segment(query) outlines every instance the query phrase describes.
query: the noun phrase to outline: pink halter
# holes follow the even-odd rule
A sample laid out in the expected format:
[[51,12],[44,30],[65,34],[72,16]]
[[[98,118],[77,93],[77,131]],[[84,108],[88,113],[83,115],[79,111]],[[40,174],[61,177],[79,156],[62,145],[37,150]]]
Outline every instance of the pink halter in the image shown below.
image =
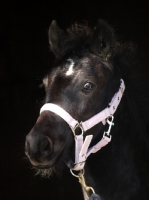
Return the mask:
[[[85,162],[87,158],[91,153],[95,153],[110,142],[111,140],[111,136],[110,134],[111,128],[114,124],[113,122],[114,118],[113,115],[115,112],[120,102],[123,95],[123,93],[125,89],[125,85],[123,80],[121,78],[121,82],[119,90],[113,97],[109,105],[110,106],[106,108],[102,111],[84,122],[79,123],[78,121],[74,119],[71,115],[58,105],[50,103],[47,103],[43,105],[40,111],[40,114],[44,111],[48,110],[58,115],[66,121],[70,127],[75,137],[74,136],[75,142],[75,161],[74,165],[73,170],[80,170],[84,168]],[[95,145],[93,147],[89,148],[93,135],[90,135],[86,136],[84,142],[83,139],[83,133],[91,128],[101,122],[104,124],[108,123],[109,125],[109,130],[103,134],[103,138]],[[79,135],[75,135],[75,130],[79,126],[82,131],[83,132]]]

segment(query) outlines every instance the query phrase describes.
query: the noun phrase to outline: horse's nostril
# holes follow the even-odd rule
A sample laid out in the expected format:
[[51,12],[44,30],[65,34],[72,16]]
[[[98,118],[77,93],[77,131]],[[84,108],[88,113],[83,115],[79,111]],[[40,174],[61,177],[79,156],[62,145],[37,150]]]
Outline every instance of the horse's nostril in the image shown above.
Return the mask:
[[47,155],[51,154],[52,150],[52,144],[48,138],[46,137],[43,141],[42,149],[42,153],[45,155]]
[[52,142],[51,139],[46,136],[38,135],[33,135],[29,134],[26,138],[25,147],[25,154],[32,160],[36,160],[34,161],[40,162],[44,161],[48,156],[52,154],[53,148]]

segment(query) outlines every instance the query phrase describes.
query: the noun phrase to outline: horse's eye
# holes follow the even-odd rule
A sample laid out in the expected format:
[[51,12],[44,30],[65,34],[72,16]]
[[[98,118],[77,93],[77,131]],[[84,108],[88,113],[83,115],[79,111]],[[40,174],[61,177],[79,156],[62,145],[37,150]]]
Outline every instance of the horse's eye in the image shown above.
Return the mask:
[[83,88],[83,91],[89,92],[93,89],[94,85],[93,83],[89,82],[85,83],[85,84]]

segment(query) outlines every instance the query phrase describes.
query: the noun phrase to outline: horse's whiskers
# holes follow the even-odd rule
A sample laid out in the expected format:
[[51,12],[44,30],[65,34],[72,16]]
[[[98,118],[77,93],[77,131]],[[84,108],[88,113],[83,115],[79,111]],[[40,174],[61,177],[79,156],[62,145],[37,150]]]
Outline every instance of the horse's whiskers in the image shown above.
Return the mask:
[[51,177],[53,173],[53,169],[52,168],[46,169],[41,169],[33,168],[36,169],[35,177],[37,175],[41,175],[39,176],[46,178],[50,178]]

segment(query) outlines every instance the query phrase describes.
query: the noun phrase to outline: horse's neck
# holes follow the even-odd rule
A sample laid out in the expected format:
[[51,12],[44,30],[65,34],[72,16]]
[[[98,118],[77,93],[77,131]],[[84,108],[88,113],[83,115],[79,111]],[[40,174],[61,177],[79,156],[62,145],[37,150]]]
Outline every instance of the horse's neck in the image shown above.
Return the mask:
[[[88,160],[85,166],[85,177],[86,185],[93,188],[98,195],[100,195],[99,189],[100,187],[100,178],[101,180],[103,179],[102,174],[104,174],[104,172],[103,170],[101,174],[101,170],[100,166],[102,166],[102,160],[100,160],[100,156],[98,160],[98,152],[95,156],[95,153],[94,155],[90,155],[91,156]],[[83,189],[84,199],[87,200],[89,199],[85,198],[86,196],[86,191],[85,193]],[[93,156],[95,157],[93,158],[92,156]],[[99,169],[98,167],[99,165]]]
[[[137,159],[142,159],[139,155],[139,148],[145,148],[145,140],[140,127],[144,127],[139,122],[139,117],[137,116],[137,112],[130,101],[125,99],[126,101],[125,109],[119,109],[120,113],[116,115],[114,123],[114,127],[112,127],[112,140],[108,145],[104,147],[98,152],[94,154],[91,154],[87,161],[85,168],[85,179],[87,185],[93,187],[97,194],[103,194],[104,198],[108,199],[110,195],[114,195],[113,194],[112,188],[117,190],[116,188],[120,185],[124,184],[124,188],[126,187],[125,191],[123,191],[127,196],[134,195],[132,194],[139,190],[139,185],[140,180],[138,179],[137,170],[137,164],[135,163]],[[133,191],[131,195],[130,193],[129,187],[133,187]],[[120,189],[118,192],[121,193]],[[144,145],[144,147],[141,146]]]

